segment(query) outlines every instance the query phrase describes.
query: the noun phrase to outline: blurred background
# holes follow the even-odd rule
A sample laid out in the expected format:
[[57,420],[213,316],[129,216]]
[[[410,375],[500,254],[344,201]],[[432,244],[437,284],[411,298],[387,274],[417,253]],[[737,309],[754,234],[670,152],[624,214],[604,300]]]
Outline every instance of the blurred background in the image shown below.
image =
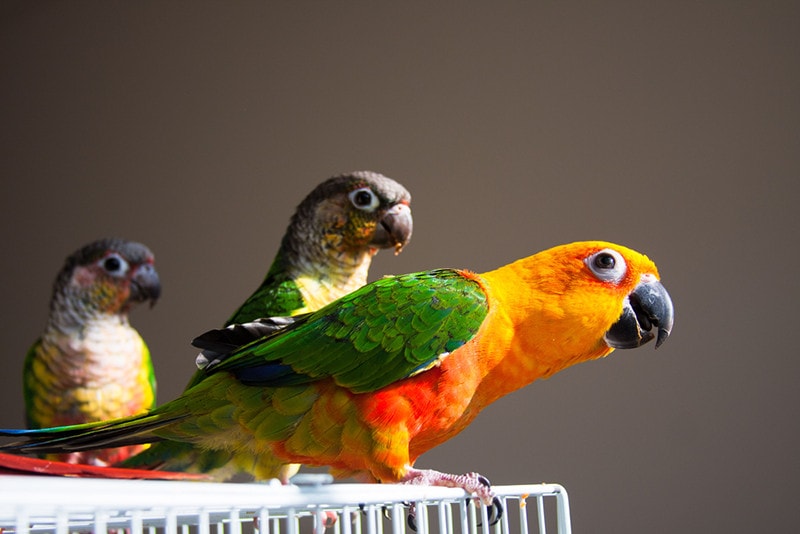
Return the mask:
[[480,471],[497,484],[559,482],[570,492],[575,532],[746,532],[790,529],[798,524],[800,360],[794,334],[798,297],[798,179],[800,175],[800,10],[795,2],[491,2],[480,3],[166,2],[3,1],[0,6],[0,204],[3,371],[0,375],[1,427],[22,426],[21,372],[24,354],[44,326],[53,279],[67,254],[97,237],[114,235],[144,242],[155,252],[164,294],[155,309],[137,308],[131,319],[153,350],[162,403],[178,395],[194,370],[193,336],[221,324],[261,281],[296,204],[321,180],[344,171],[371,169],[399,180],[413,193],[414,238],[399,258],[383,251],[374,261],[371,277],[444,266],[488,270],[556,244],[585,239],[612,240],[647,253],[657,264],[677,307],[674,334],[656,353],[652,345],[576,366],[498,401],[461,435],[422,457],[416,465],[452,472]]

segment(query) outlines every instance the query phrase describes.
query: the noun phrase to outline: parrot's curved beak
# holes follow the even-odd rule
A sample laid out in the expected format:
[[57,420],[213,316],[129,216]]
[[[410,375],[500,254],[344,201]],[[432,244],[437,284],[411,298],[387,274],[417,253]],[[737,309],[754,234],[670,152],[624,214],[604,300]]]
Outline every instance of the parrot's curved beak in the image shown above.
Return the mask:
[[[626,297],[621,315],[617,322],[606,332],[604,339],[609,346],[618,349],[626,349],[638,347],[656,338],[656,349],[669,337],[674,321],[674,308],[669,294],[660,282],[653,277],[649,277],[638,284],[634,290]],[[653,327],[657,327],[657,335],[651,332]]]
[[161,292],[161,288],[159,276],[153,265],[146,262],[138,267],[132,277],[131,284],[130,301],[142,302],[150,300],[152,308],[155,304],[159,297]]
[[383,248],[395,247],[395,254],[401,253],[402,249],[409,241],[411,237],[413,229],[413,221],[409,205],[404,203],[398,203],[385,212],[376,229],[371,244]]

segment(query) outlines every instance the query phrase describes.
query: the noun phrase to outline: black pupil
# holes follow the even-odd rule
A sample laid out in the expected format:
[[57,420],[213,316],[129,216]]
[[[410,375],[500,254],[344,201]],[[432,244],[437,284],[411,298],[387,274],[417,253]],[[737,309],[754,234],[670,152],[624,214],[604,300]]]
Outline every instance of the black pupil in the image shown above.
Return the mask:
[[370,192],[366,191],[358,191],[355,196],[355,201],[358,206],[369,206],[372,200],[372,196]]
[[121,266],[121,262],[120,262],[119,258],[114,257],[110,257],[105,260],[104,265],[106,270],[110,272],[114,272],[119,270]]
[[615,264],[615,260],[613,256],[609,254],[605,253],[597,256],[595,260],[595,264],[598,268],[603,269],[610,269],[614,268]]

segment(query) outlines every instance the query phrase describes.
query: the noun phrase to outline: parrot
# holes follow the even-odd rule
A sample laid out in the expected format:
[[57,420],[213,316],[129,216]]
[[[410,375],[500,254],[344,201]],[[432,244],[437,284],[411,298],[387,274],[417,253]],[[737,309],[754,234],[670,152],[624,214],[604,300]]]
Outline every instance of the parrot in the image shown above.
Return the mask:
[[243,451],[265,458],[255,471],[256,478],[273,478],[289,463],[328,467],[334,477],[354,477],[361,481],[460,487],[489,507],[498,502],[486,478],[476,473],[454,474],[415,467],[416,460],[425,452],[458,435],[485,408],[503,396],[578,363],[608,356],[614,349],[633,349],[654,340],[657,349],[671,336],[675,310],[654,263],[642,253],[606,241],[585,241],[556,246],[481,274],[465,269],[445,268],[381,278],[277,329],[268,324],[261,335],[259,323],[207,332],[193,342],[205,351],[201,371],[206,377],[174,399],[143,414],[109,421],[37,430],[3,429],[0,434],[14,440],[0,447],[3,452],[69,452],[166,440],[182,441],[235,456]]
[[[280,246],[262,283],[228,319],[224,325],[245,323],[276,316],[287,317],[313,311],[366,284],[372,259],[379,249],[394,248],[396,255],[407,245],[412,235],[413,223],[410,207],[411,195],[400,183],[379,173],[370,171],[355,171],[334,176],[317,185],[298,205],[283,236]],[[125,467],[193,471],[211,474],[218,480],[227,480],[239,473],[248,472],[257,459],[243,453],[233,458],[225,452],[203,450],[190,443],[163,441],[124,462]],[[198,371],[189,382],[187,389],[204,379],[206,374]],[[300,468],[290,464],[281,478],[286,480]],[[285,326],[287,318],[275,328]],[[273,319],[269,324],[277,325]]]
[[[118,238],[103,238],[85,245],[67,257],[53,285],[48,318],[43,332],[26,353],[23,370],[23,383],[26,423],[29,429],[104,420],[141,413],[155,407],[156,383],[149,349],[140,335],[129,323],[129,311],[139,303],[149,301],[153,306],[161,294],[159,275],[154,267],[154,254],[143,244]],[[100,466],[114,464],[144,449],[144,444],[112,449],[61,454],[48,457],[53,460]]]
[[289,316],[315,310],[366,284],[372,258],[382,248],[393,248],[398,255],[411,239],[413,227],[410,207],[411,197],[407,189],[392,179],[373,171],[356,171],[335,176],[326,180],[313,189],[297,207],[284,234],[278,251],[262,283],[228,319],[226,325],[242,323],[275,316]]

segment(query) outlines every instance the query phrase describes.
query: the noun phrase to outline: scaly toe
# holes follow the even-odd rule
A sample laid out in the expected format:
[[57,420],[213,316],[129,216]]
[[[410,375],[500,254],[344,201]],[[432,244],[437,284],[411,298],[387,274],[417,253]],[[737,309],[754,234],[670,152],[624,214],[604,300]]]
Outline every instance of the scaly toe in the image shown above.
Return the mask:
[[[487,507],[488,522],[489,526],[493,526],[499,522],[502,518],[504,513],[504,507],[499,497],[495,496],[492,501],[492,504]],[[482,526],[482,523],[478,522],[478,526]]]

